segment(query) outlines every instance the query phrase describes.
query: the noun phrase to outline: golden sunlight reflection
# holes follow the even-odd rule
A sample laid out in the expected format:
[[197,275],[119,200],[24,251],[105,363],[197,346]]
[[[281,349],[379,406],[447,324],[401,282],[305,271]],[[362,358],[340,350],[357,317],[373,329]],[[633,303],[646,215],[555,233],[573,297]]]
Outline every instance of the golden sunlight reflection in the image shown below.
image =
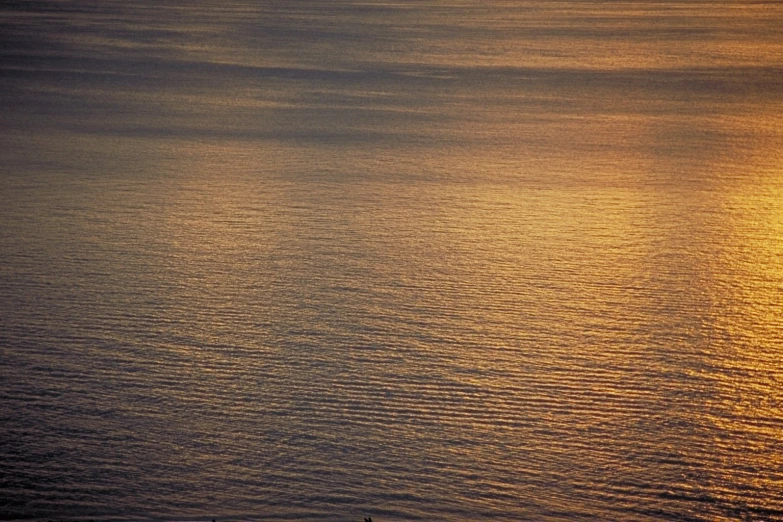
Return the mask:
[[17,0],[0,7],[0,129],[8,145],[0,148],[0,427],[0,510],[11,519],[292,520],[534,520],[783,520],[783,180],[782,4],[771,2],[419,1],[200,2],[160,6],[150,0],[90,3]]

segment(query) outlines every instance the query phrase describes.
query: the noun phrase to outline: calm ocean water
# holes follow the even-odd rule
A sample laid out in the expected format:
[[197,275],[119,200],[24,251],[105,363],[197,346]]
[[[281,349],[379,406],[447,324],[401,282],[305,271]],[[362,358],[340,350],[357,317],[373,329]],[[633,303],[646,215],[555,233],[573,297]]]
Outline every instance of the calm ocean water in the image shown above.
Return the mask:
[[783,520],[783,3],[738,1],[602,2],[579,1],[253,1],[197,2],[18,0],[0,8],[0,519],[65,520],[393,520]]

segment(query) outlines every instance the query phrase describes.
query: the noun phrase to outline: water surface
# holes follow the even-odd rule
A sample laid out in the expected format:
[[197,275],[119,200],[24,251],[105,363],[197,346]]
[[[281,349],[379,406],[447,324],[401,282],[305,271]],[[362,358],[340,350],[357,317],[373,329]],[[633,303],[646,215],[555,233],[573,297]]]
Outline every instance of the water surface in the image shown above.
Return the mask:
[[761,2],[348,2],[83,2],[22,0],[3,4],[0,15],[0,519],[121,520],[205,519],[386,520],[783,520],[783,67],[783,6]]

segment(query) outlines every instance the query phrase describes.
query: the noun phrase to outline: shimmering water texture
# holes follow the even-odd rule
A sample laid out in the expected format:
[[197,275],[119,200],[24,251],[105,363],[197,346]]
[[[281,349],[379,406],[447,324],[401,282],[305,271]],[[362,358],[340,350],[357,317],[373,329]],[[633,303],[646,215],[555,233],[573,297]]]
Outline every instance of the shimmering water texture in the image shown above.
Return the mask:
[[779,2],[405,1],[104,2],[2,1],[0,26],[0,518],[44,520],[363,520],[557,520],[672,521],[783,520],[783,4]]

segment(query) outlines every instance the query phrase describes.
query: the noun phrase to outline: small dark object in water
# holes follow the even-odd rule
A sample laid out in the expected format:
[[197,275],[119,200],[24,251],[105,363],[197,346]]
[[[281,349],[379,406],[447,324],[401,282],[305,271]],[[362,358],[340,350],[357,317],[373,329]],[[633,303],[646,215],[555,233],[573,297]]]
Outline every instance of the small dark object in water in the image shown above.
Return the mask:
[[372,518],[370,517],[365,517],[364,520],[364,522],[372,522]]

